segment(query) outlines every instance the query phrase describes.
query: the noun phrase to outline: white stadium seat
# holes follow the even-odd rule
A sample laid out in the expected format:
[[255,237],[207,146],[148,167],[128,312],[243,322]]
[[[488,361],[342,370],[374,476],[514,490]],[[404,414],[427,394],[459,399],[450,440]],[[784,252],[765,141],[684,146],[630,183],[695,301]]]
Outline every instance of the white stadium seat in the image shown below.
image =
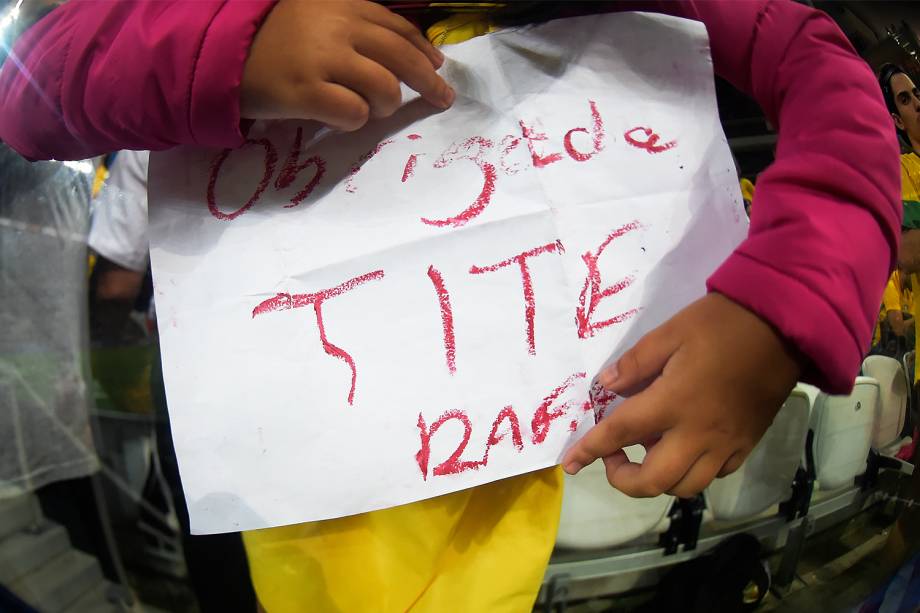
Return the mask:
[[874,378],[879,384],[879,409],[872,440],[872,448],[884,455],[894,455],[901,446],[901,433],[905,422],[909,392],[908,382],[901,363],[891,357],[875,355],[867,357],[863,363],[862,370],[864,375]]
[[811,414],[810,427],[814,432],[813,450],[816,478],[816,489],[827,491],[854,485],[855,478],[865,472],[878,410],[879,384],[874,378],[857,377],[852,394],[844,396],[830,396],[822,393],[817,397]]
[[[608,483],[603,462],[599,460],[583,469],[575,476],[566,475],[560,522],[556,542],[557,546],[572,549],[592,549],[613,547],[633,541],[645,534],[655,532],[657,527],[666,517],[674,498],[667,495],[644,499],[632,498],[615,489]],[[633,446],[626,449],[627,456],[634,462],[641,462],[646,453],[642,446]]]
[[780,410],[771,426],[743,464],[735,473],[715,481],[705,491],[707,506],[715,521],[738,521],[755,517],[772,506],[786,500],[791,496],[794,477],[801,461],[808,429],[810,400],[806,393],[798,389],[793,391]]

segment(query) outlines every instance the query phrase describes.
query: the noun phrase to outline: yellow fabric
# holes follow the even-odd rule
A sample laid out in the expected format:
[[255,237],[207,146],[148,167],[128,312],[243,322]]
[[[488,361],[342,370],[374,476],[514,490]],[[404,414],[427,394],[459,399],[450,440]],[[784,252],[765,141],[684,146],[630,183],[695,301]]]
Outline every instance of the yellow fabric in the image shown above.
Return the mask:
[[752,203],[754,195],[755,186],[749,179],[745,178],[740,178],[740,186],[743,199],[748,203]]
[[899,310],[909,313],[913,313],[913,299],[912,282],[908,279],[902,280],[900,271],[895,270],[889,279],[883,298],[883,303],[887,310]]
[[906,202],[916,202],[920,201],[920,155],[910,152],[901,155],[902,193],[902,200]]
[[490,23],[485,15],[481,13],[463,13],[454,15],[430,26],[426,32],[428,38],[434,45],[455,44],[497,30],[495,26]]
[[268,613],[290,613],[340,611],[413,612],[518,612],[531,610],[551,552],[560,510],[562,471],[556,467],[404,506],[346,518],[243,533],[257,595]]
[[873,344],[880,342],[880,333],[881,323],[887,319],[888,312],[893,311],[899,311],[912,314],[914,313],[913,296],[911,283],[906,282],[902,285],[900,271],[895,270],[891,275],[884,291],[882,304],[875,330]]
[[[920,202],[920,156],[914,153],[901,154],[902,186],[902,199],[906,208],[911,205]],[[920,300],[914,300],[910,310],[916,323],[918,320],[918,307],[920,307]],[[912,287],[918,287],[918,274],[911,274],[910,278]],[[920,379],[920,370],[915,366],[914,381],[915,385]]]
[[99,165],[95,173],[92,188],[92,197],[95,198],[101,190],[108,177],[108,169],[104,163]]
[[[555,541],[563,490],[562,470],[554,467],[467,490],[395,508],[344,518],[243,533],[253,583],[260,603],[268,613],[291,613],[339,611],[411,612],[467,612],[512,613],[532,610]],[[495,29],[479,15],[463,14],[445,20],[429,28],[427,36],[437,44],[457,43]]]

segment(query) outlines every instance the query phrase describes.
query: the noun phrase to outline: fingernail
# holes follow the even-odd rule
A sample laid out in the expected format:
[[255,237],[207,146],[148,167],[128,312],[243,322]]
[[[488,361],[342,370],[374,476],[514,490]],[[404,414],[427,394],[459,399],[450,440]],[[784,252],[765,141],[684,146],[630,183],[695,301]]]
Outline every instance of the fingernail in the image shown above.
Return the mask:
[[619,377],[618,369],[616,362],[602,372],[598,379],[602,386],[609,388],[610,386],[614,385]]
[[445,59],[445,57],[442,51],[436,47],[434,47],[435,55],[436,59],[438,60],[439,64],[443,63]]
[[446,90],[442,97],[443,105],[445,109],[450,107],[453,103],[455,99],[456,95],[453,89],[449,86],[445,86]]
[[572,461],[564,465],[564,469],[568,474],[573,475],[577,474],[584,466],[580,463],[576,461]]

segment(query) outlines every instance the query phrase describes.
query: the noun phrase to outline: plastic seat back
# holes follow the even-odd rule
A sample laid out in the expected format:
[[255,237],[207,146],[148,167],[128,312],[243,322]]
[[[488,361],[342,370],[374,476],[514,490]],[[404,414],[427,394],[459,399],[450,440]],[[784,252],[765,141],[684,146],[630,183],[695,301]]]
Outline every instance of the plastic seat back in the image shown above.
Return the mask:
[[[662,495],[654,498],[640,499],[632,498],[615,489],[608,483],[603,462],[599,460],[583,469],[575,476],[566,475],[560,522],[556,542],[557,546],[575,549],[591,549],[612,547],[626,543],[654,530],[666,515],[673,501],[673,496]],[[640,445],[625,449],[630,461],[641,462],[646,452]]]
[[903,429],[909,394],[908,383],[902,366],[896,359],[885,356],[874,355],[864,359],[862,370],[864,375],[875,379],[879,385],[878,419],[875,424],[872,440],[872,447],[881,450],[897,442]]
[[802,457],[808,428],[810,400],[807,394],[796,388],[785,402],[767,432],[742,465],[735,473],[714,481],[705,492],[708,507],[717,521],[735,521],[754,517],[773,505],[787,500],[791,494],[791,487]]
[[874,378],[858,377],[852,393],[846,396],[829,396],[822,393],[817,400],[811,419],[811,428],[814,432],[813,452],[818,490],[831,490],[852,485],[856,477],[865,471],[878,411],[879,384]]

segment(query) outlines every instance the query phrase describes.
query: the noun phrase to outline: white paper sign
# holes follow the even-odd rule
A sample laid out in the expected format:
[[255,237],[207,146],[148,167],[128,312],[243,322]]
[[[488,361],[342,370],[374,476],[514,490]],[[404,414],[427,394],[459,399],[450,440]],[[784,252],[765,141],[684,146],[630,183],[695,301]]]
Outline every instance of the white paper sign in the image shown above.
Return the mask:
[[701,23],[644,14],[618,14],[565,20],[484,37],[444,49],[448,59],[441,73],[458,91],[454,108],[438,114],[420,99],[408,103],[392,117],[352,134],[335,133],[310,123],[257,123],[243,148],[231,151],[176,150],[151,156],[151,247],[169,412],[193,529],[197,533],[252,529],[349,515],[428,498],[556,464],[564,449],[594,424],[594,412],[609,400],[588,395],[598,369],[704,291],[704,281],[747,231],[732,161],[718,121],[707,36]]

